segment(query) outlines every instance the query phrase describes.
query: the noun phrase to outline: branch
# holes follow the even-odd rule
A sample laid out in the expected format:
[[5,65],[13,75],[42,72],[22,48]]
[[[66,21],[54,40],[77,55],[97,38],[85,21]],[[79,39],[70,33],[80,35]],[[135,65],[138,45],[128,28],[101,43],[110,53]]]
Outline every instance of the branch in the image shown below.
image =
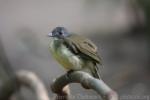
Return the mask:
[[1,36],[0,37],[0,100],[8,100],[12,93],[17,90],[18,86],[17,88],[17,84],[15,78],[14,70],[13,70],[11,65],[7,57],[6,53],[4,49],[5,49],[3,45],[3,42]]
[[[117,93],[110,88],[101,80],[99,80],[93,77],[89,74],[85,72],[81,71],[75,71],[71,73],[70,73],[68,77],[67,74],[63,75],[55,80],[51,86],[52,91],[57,94],[57,98],[61,98],[56,100],[68,100],[69,93],[68,95],[66,91],[68,90],[65,90],[65,86],[66,86],[71,83],[81,83],[82,86],[86,89],[92,89],[96,91],[104,100],[118,100],[118,96]],[[64,94],[66,95],[63,95]]]
[[19,81],[19,82],[21,86],[25,85],[25,86],[29,87],[29,89],[33,90],[33,93],[34,91],[37,98],[37,100],[50,100],[48,96],[47,90],[46,90],[45,86],[44,86],[42,81],[32,72],[21,70],[23,71],[20,71],[16,73],[17,81]]
[[8,60],[8,59],[5,52],[1,38],[0,36],[0,75],[2,78],[2,80],[0,80],[0,100],[5,100],[9,99],[9,98],[14,92],[18,91],[18,85],[21,86],[25,85],[32,89],[35,93],[37,97],[38,100],[49,100],[49,98],[46,90],[41,80],[32,72],[24,71],[20,71],[16,73],[16,76],[9,61]]
[[[14,77],[13,79],[1,80],[0,81],[0,100],[8,100],[11,95],[16,91],[16,84],[15,86],[16,82],[14,81],[15,79]],[[1,66],[0,65],[0,67],[1,67]]]

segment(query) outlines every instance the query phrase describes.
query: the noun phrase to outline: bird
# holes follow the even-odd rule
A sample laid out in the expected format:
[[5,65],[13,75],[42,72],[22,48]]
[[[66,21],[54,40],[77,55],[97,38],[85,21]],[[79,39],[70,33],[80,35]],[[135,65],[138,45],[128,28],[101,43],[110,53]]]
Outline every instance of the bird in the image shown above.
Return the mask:
[[100,79],[99,68],[98,64],[99,65],[102,65],[102,61],[101,58],[98,53],[98,49],[96,45],[89,39],[80,35],[76,34],[73,33],[68,31],[65,27],[56,27],[49,33],[48,34],[49,37],[51,37],[51,41],[49,45],[49,51],[50,51],[52,55],[60,65],[65,68],[68,74],[74,71],[84,71],[91,74],[94,78]]

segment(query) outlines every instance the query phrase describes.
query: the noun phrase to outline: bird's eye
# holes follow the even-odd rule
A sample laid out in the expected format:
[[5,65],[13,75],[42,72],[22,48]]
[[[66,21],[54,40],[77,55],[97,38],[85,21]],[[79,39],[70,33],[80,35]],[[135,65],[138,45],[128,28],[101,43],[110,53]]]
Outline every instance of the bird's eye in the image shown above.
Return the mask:
[[62,35],[62,32],[59,32],[59,35]]

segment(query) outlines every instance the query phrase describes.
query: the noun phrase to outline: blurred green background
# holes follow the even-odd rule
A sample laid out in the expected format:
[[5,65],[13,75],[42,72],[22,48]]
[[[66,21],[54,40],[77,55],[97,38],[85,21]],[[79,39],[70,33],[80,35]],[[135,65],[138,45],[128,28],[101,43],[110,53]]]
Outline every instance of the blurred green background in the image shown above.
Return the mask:
[[[46,36],[51,30],[57,26],[62,26],[66,27],[70,31],[76,33],[81,34],[91,39],[99,48],[99,53],[102,57],[104,66],[105,67],[100,69],[101,75],[103,80],[113,89],[119,93],[120,99],[125,100],[135,100],[138,98],[125,98],[125,96],[139,96],[142,98],[139,100],[146,100],[144,96],[150,96],[150,69],[149,65],[150,57],[150,37],[149,33],[150,27],[150,0],[0,0],[0,58],[0,89],[6,81],[4,80],[11,80],[11,76],[13,76],[13,73],[19,70],[23,69],[35,72],[43,81],[47,88],[49,93],[49,97],[53,97],[53,93],[51,91],[49,86],[53,79],[60,76],[65,73],[64,69],[52,58],[48,50],[48,46],[51,39]],[[71,93],[74,95],[91,95],[95,96],[97,95],[94,91],[90,90],[85,90],[78,84],[71,84]],[[34,100],[36,99],[31,91],[25,88],[21,88],[21,93],[15,95],[21,95],[24,100]],[[12,98],[12,100],[16,100],[18,98]],[[11,87],[17,87],[16,85]],[[14,83],[16,82],[12,82],[11,85]],[[0,90],[0,95],[2,93]]]

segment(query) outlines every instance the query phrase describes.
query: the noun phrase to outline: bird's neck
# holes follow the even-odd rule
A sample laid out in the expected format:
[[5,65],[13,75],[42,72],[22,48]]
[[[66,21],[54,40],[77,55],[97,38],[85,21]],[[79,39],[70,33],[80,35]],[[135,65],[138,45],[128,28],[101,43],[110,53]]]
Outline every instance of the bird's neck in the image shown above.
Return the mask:
[[58,49],[61,45],[63,43],[61,39],[55,38],[53,38],[53,43],[52,44],[54,49]]
[[53,37],[54,42],[55,41],[60,40],[56,37]]

